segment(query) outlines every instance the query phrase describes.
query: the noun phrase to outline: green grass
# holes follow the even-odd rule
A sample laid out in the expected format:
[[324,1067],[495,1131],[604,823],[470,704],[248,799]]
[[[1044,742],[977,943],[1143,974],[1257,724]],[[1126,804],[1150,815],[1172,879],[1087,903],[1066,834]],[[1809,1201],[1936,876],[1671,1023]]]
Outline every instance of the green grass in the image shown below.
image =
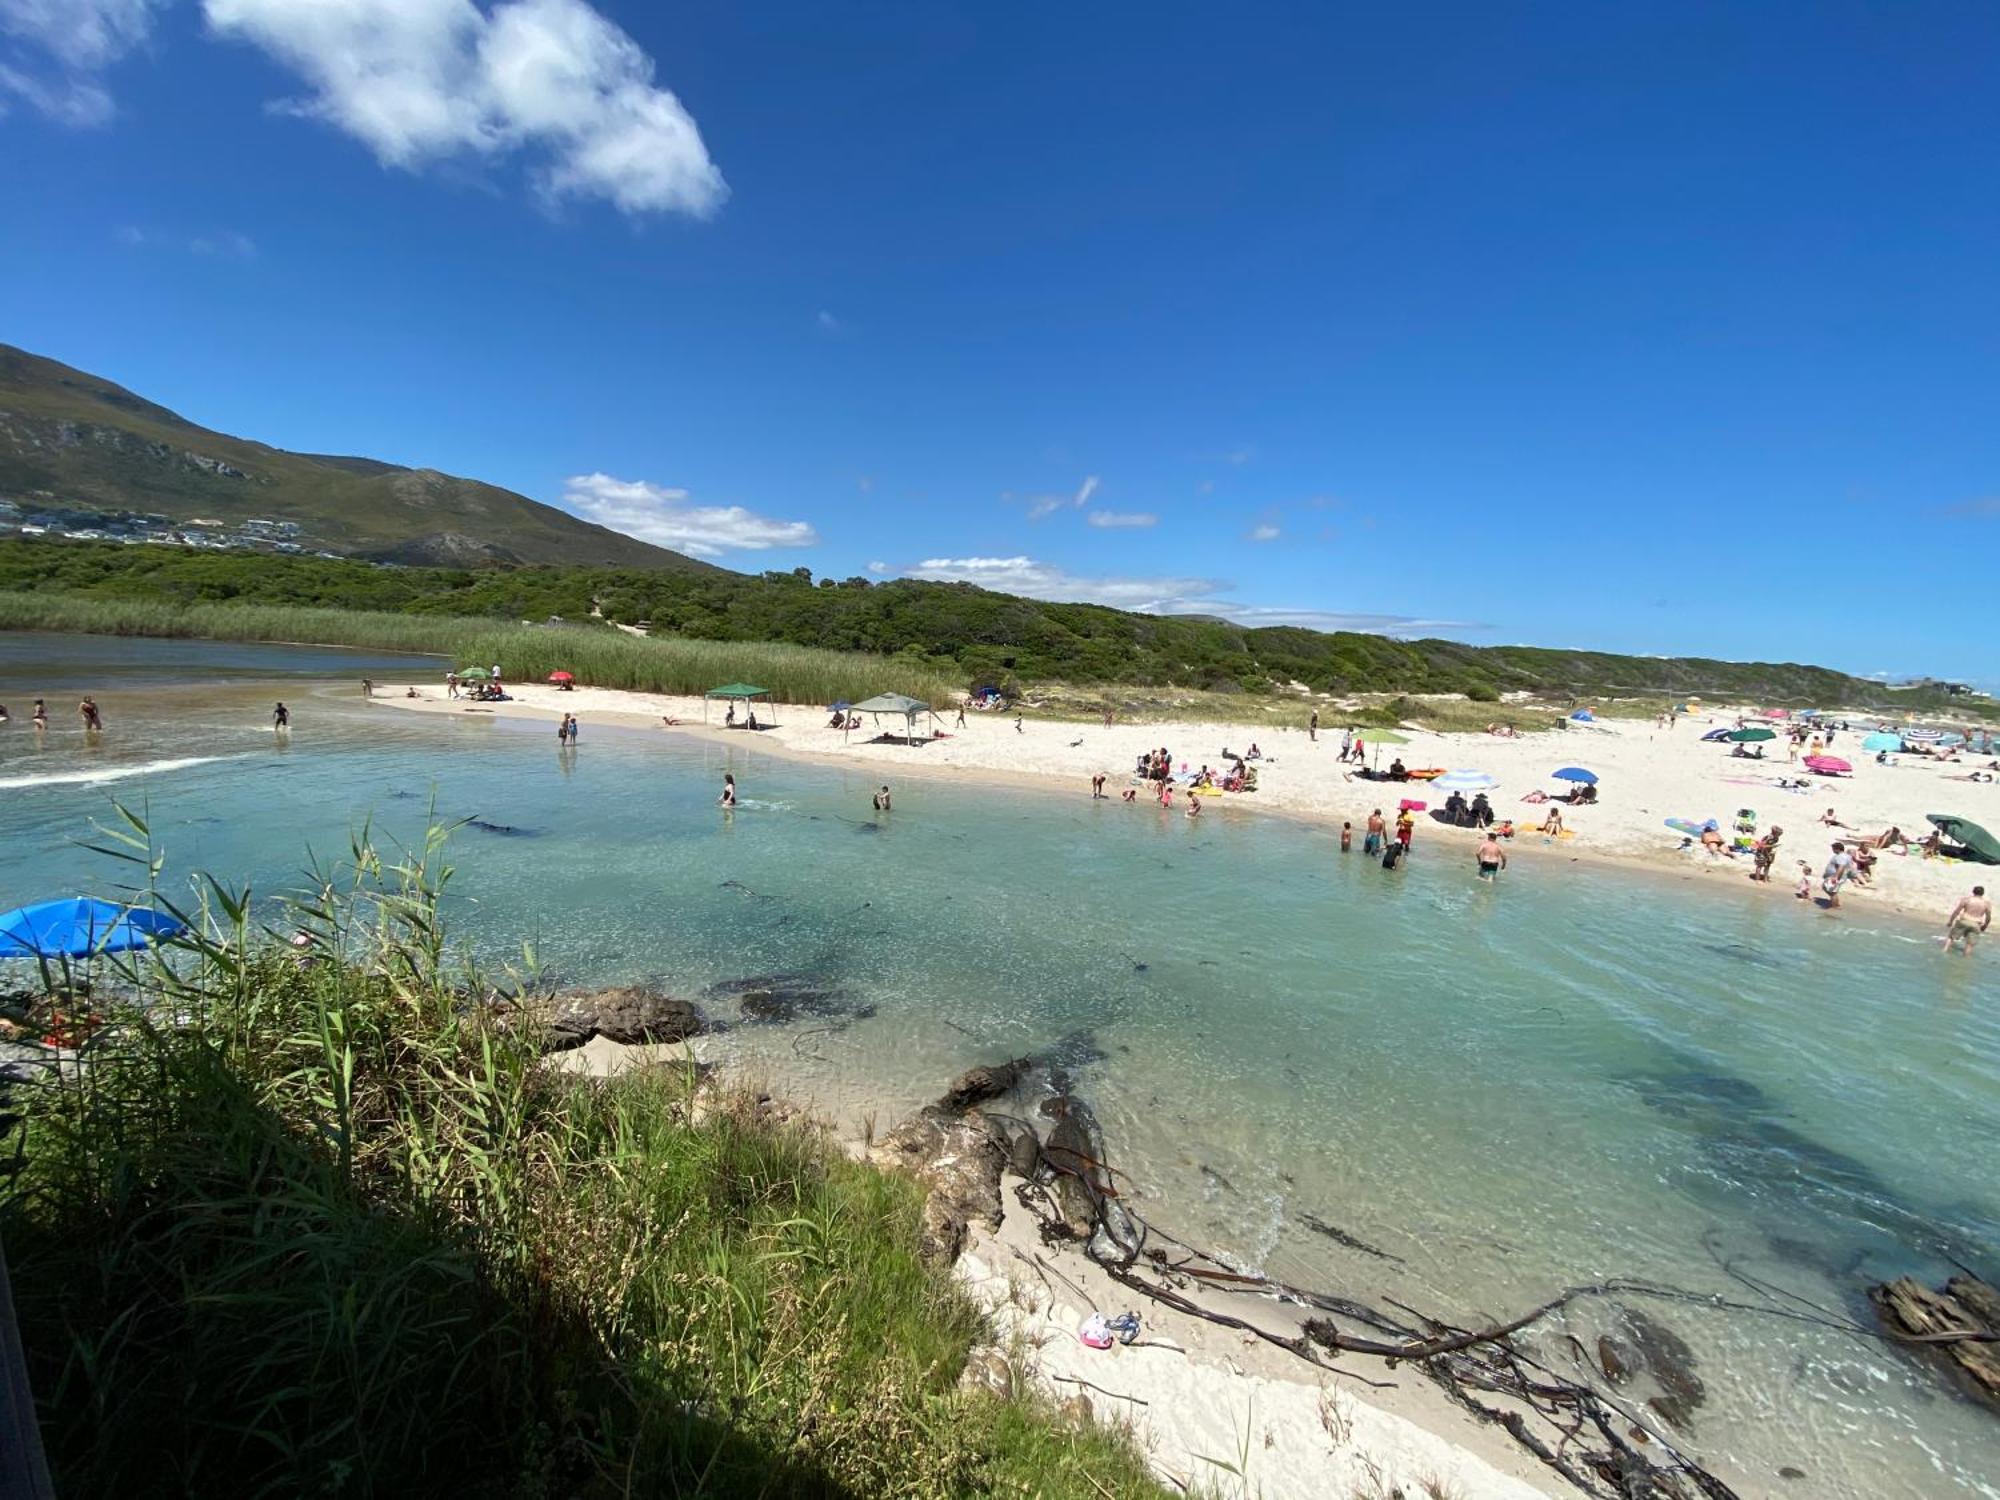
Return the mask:
[[293,606],[190,604],[53,594],[0,593],[0,630],[41,630],[120,635],[314,643],[444,655],[460,665],[501,665],[507,679],[538,682],[557,669],[572,671],[582,685],[665,693],[698,693],[725,683],[747,682],[770,689],[784,702],[818,704],[893,691],[943,705],[952,697],[953,683],[926,662],[776,643],[734,643],[670,637],[640,638],[599,625],[529,626],[484,619]]
[[[438,924],[436,896],[448,874],[438,839],[399,860],[358,843],[345,867],[316,872],[321,894],[260,935],[242,894],[211,886],[192,950],[133,965],[78,1078],[16,1091],[12,1174],[0,1178],[0,1218],[50,1462],[61,1494],[620,1496],[1048,1496],[1158,1500],[1162,1493],[1120,1435],[1059,1420],[1043,1405],[962,1391],[957,1380],[981,1321],[946,1276],[917,1257],[918,1190],[847,1159],[813,1132],[767,1124],[746,1103],[693,1113],[690,1074],[668,1066],[596,1083],[539,1067],[536,1038],[496,1027]],[[145,885],[155,868],[138,820],[103,846],[134,861]],[[303,958],[288,933],[313,934]]]

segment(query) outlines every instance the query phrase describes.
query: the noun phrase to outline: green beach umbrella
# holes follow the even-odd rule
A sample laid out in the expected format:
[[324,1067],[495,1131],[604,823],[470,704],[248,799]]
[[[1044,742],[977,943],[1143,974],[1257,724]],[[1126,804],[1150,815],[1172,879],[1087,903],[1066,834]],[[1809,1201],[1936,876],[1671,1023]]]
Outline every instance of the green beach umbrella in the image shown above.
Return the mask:
[[476,666],[459,669],[457,674],[461,680],[486,680],[490,675],[487,669]]
[[1933,813],[1925,815],[1943,834],[1958,841],[1962,848],[1959,852],[1962,856],[1981,863],[2000,865],[2000,841],[1980,825],[1955,815]]
[[1407,737],[1393,730],[1381,729],[1363,729],[1354,734],[1354,740],[1359,743],[1372,745],[1393,744],[1405,744],[1410,742]]
[[1755,742],[1772,740],[1776,737],[1775,732],[1768,728],[1756,727],[1747,727],[1729,732],[1724,738],[1732,742]]

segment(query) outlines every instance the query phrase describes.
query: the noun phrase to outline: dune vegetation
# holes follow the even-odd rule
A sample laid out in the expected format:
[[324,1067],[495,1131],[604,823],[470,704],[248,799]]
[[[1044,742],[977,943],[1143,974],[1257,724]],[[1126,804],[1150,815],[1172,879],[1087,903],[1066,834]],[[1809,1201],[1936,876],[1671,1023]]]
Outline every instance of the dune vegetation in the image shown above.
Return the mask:
[[[315,894],[261,930],[245,894],[210,884],[183,947],[120,964],[77,1072],[12,1089],[0,1222],[49,1459],[59,1494],[346,1495],[1047,1496],[1158,1500],[1162,1493],[1123,1436],[1060,1418],[1031,1399],[960,1387],[981,1322],[944,1273],[918,1257],[918,1189],[846,1158],[809,1127],[779,1124],[722,1094],[696,1109],[693,1069],[669,1065],[598,1082],[545,1067],[533,1026],[496,1024],[491,983],[457,956],[439,921],[445,841],[436,831],[422,848],[393,855],[358,841],[341,865],[316,871]],[[132,816],[104,840],[148,885],[155,870],[144,824]]]

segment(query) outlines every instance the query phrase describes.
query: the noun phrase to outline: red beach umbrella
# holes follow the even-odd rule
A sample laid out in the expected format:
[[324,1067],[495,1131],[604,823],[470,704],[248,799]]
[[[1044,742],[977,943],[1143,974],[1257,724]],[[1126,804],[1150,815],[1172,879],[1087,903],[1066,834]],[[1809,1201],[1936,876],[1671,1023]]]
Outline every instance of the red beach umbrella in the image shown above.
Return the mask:
[[1807,757],[1804,763],[1807,768],[1819,774],[1831,776],[1851,773],[1852,767],[1845,759],[1823,755]]
[[548,682],[572,682],[574,679],[572,674],[565,670],[558,670],[549,675]]

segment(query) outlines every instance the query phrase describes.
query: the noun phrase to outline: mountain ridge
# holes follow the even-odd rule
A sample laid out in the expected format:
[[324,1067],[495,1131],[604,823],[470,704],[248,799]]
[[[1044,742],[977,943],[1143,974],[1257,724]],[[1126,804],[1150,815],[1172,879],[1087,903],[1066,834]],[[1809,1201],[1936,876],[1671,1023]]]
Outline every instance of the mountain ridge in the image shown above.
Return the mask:
[[210,429],[101,376],[11,345],[0,344],[0,497],[56,509],[105,510],[157,515],[182,525],[203,518],[238,524],[255,519],[294,525],[300,545],[361,559],[458,566],[473,562],[583,565],[708,572],[713,565],[652,545],[484,481],[362,456],[301,453]]

